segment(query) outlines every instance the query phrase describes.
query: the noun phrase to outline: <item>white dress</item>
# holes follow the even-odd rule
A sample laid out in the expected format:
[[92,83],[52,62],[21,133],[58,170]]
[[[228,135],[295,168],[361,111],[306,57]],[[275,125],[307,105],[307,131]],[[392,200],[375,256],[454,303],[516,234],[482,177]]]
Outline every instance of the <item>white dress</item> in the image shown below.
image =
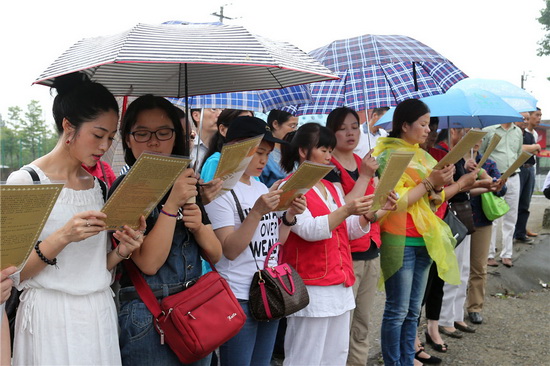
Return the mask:
[[[106,257],[109,250],[106,231],[82,241],[70,243],[57,255],[57,266],[48,266],[34,277],[22,282],[17,286],[19,290],[24,289],[16,317],[13,365],[120,365],[121,361],[117,330],[117,316],[111,288],[112,273],[106,268]],[[62,226],[77,213],[89,210],[100,210],[103,205],[103,194],[97,179],[92,189],[78,191],[64,187],[38,240],[43,240]],[[10,184],[32,184],[32,179],[27,171],[18,171],[11,174],[6,183]],[[36,171],[43,183],[51,183],[48,178],[36,165],[28,165]]]

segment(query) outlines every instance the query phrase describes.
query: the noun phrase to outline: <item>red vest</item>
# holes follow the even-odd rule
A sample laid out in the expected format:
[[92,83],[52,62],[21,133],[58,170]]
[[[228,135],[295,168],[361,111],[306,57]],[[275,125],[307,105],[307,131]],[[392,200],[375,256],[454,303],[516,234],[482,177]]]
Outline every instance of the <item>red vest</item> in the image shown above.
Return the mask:
[[[364,252],[370,248],[371,240],[375,242],[378,248],[381,245],[380,230],[379,222],[371,223],[371,224],[369,233],[357,239],[350,241],[351,251],[354,252]],[[356,182],[349,174],[347,170],[333,157],[330,161],[340,170],[340,178],[344,194],[348,194],[353,188]],[[371,179],[366,190],[365,195],[373,194],[375,189],[374,184],[374,179]],[[354,157],[359,170],[360,169],[362,160],[358,155],[354,154]]]
[[[283,261],[293,266],[300,275],[306,285],[325,286],[343,284],[347,287],[353,286],[355,279],[346,224],[345,220],[333,230],[331,238],[314,242],[305,240],[292,232],[284,245],[283,256]],[[307,206],[313,217],[328,215],[331,212],[322,199],[314,190],[310,189],[305,195],[307,200]],[[342,205],[339,199],[336,189],[332,183],[322,180],[329,193],[334,199],[338,206]]]

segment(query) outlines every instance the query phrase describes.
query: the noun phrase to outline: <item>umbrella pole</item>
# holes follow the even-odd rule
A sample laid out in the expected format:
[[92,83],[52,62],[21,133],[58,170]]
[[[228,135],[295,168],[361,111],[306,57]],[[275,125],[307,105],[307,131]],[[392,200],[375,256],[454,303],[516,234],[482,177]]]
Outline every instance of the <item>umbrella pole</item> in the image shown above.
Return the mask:
[[202,140],[202,131],[204,112],[204,108],[201,108],[199,124],[198,129],[198,142],[195,147],[196,147],[196,156],[193,168],[193,170],[197,171],[197,167],[199,159],[199,156],[200,144]]
[[417,72],[416,71],[415,62],[412,62],[413,73],[413,77],[415,90],[416,91],[420,90],[418,88]]
[[188,87],[187,62],[184,66],[184,78],[185,78],[184,82],[185,104],[186,127],[185,132],[185,152],[188,157],[191,153],[190,144],[190,138],[192,126],[193,121],[189,113],[188,96]]
[[[204,114],[204,110],[202,107],[201,109],[199,126],[198,135],[198,142],[196,145],[196,154],[195,161],[193,165],[193,169],[195,173],[195,175],[198,179],[199,175],[197,173],[197,169],[199,157],[199,153],[201,140],[203,119]],[[192,197],[186,202],[189,204],[196,203],[196,197]]]

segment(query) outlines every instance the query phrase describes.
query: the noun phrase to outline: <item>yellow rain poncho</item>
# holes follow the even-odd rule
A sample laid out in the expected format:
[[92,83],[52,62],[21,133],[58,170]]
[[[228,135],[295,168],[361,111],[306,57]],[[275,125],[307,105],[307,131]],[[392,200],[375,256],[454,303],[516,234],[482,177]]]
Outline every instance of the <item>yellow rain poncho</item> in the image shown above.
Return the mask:
[[[428,177],[437,161],[416,144],[412,145],[399,138],[386,137],[378,139],[373,155],[378,157],[379,173],[383,172],[389,157],[393,151],[405,151],[414,152],[415,154],[395,188],[399,196],[396,211],[391,211],[380,220],[382,242],[381,249],[381,257],[382,281],[388,279],[402,267],[404,249],[406,237],[407,213],[409,213],[416,229],[423,239],[430,257],[436,262],[438,271],[439,277],[449,284],[458,285],[460,280],[457,260],[454,251],[456,242],[447,224],[434,214],[430,206],[430,201],[427,194],[409,207],[407,201],[408,191],[420,184],[424,178]],[[445,199],[444,192],[440,196]]]

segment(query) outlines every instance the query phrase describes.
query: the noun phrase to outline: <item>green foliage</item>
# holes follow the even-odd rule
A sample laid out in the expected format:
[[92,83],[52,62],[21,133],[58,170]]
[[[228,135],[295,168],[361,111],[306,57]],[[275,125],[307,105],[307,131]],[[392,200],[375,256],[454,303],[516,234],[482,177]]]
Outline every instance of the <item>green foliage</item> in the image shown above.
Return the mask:
[[537,56],[546,56],[550,55],[550,0],[546,0],[546,7],[541,10],[541,15],[538,19],[539,23],[543,25],[544,30],[547,32],[543,39],[537,43],[541,46],[537,51]]
[[16,106],[8,108],[8,118],[0,123],[0,165],[6,165],[15,170],[26,164],[51,151],[57,142],[57,137],[48,127],[45,120],[42,117],[42,109],[38,101],[32,100],[27,106],[27,110],[24,114],[20,107]]

